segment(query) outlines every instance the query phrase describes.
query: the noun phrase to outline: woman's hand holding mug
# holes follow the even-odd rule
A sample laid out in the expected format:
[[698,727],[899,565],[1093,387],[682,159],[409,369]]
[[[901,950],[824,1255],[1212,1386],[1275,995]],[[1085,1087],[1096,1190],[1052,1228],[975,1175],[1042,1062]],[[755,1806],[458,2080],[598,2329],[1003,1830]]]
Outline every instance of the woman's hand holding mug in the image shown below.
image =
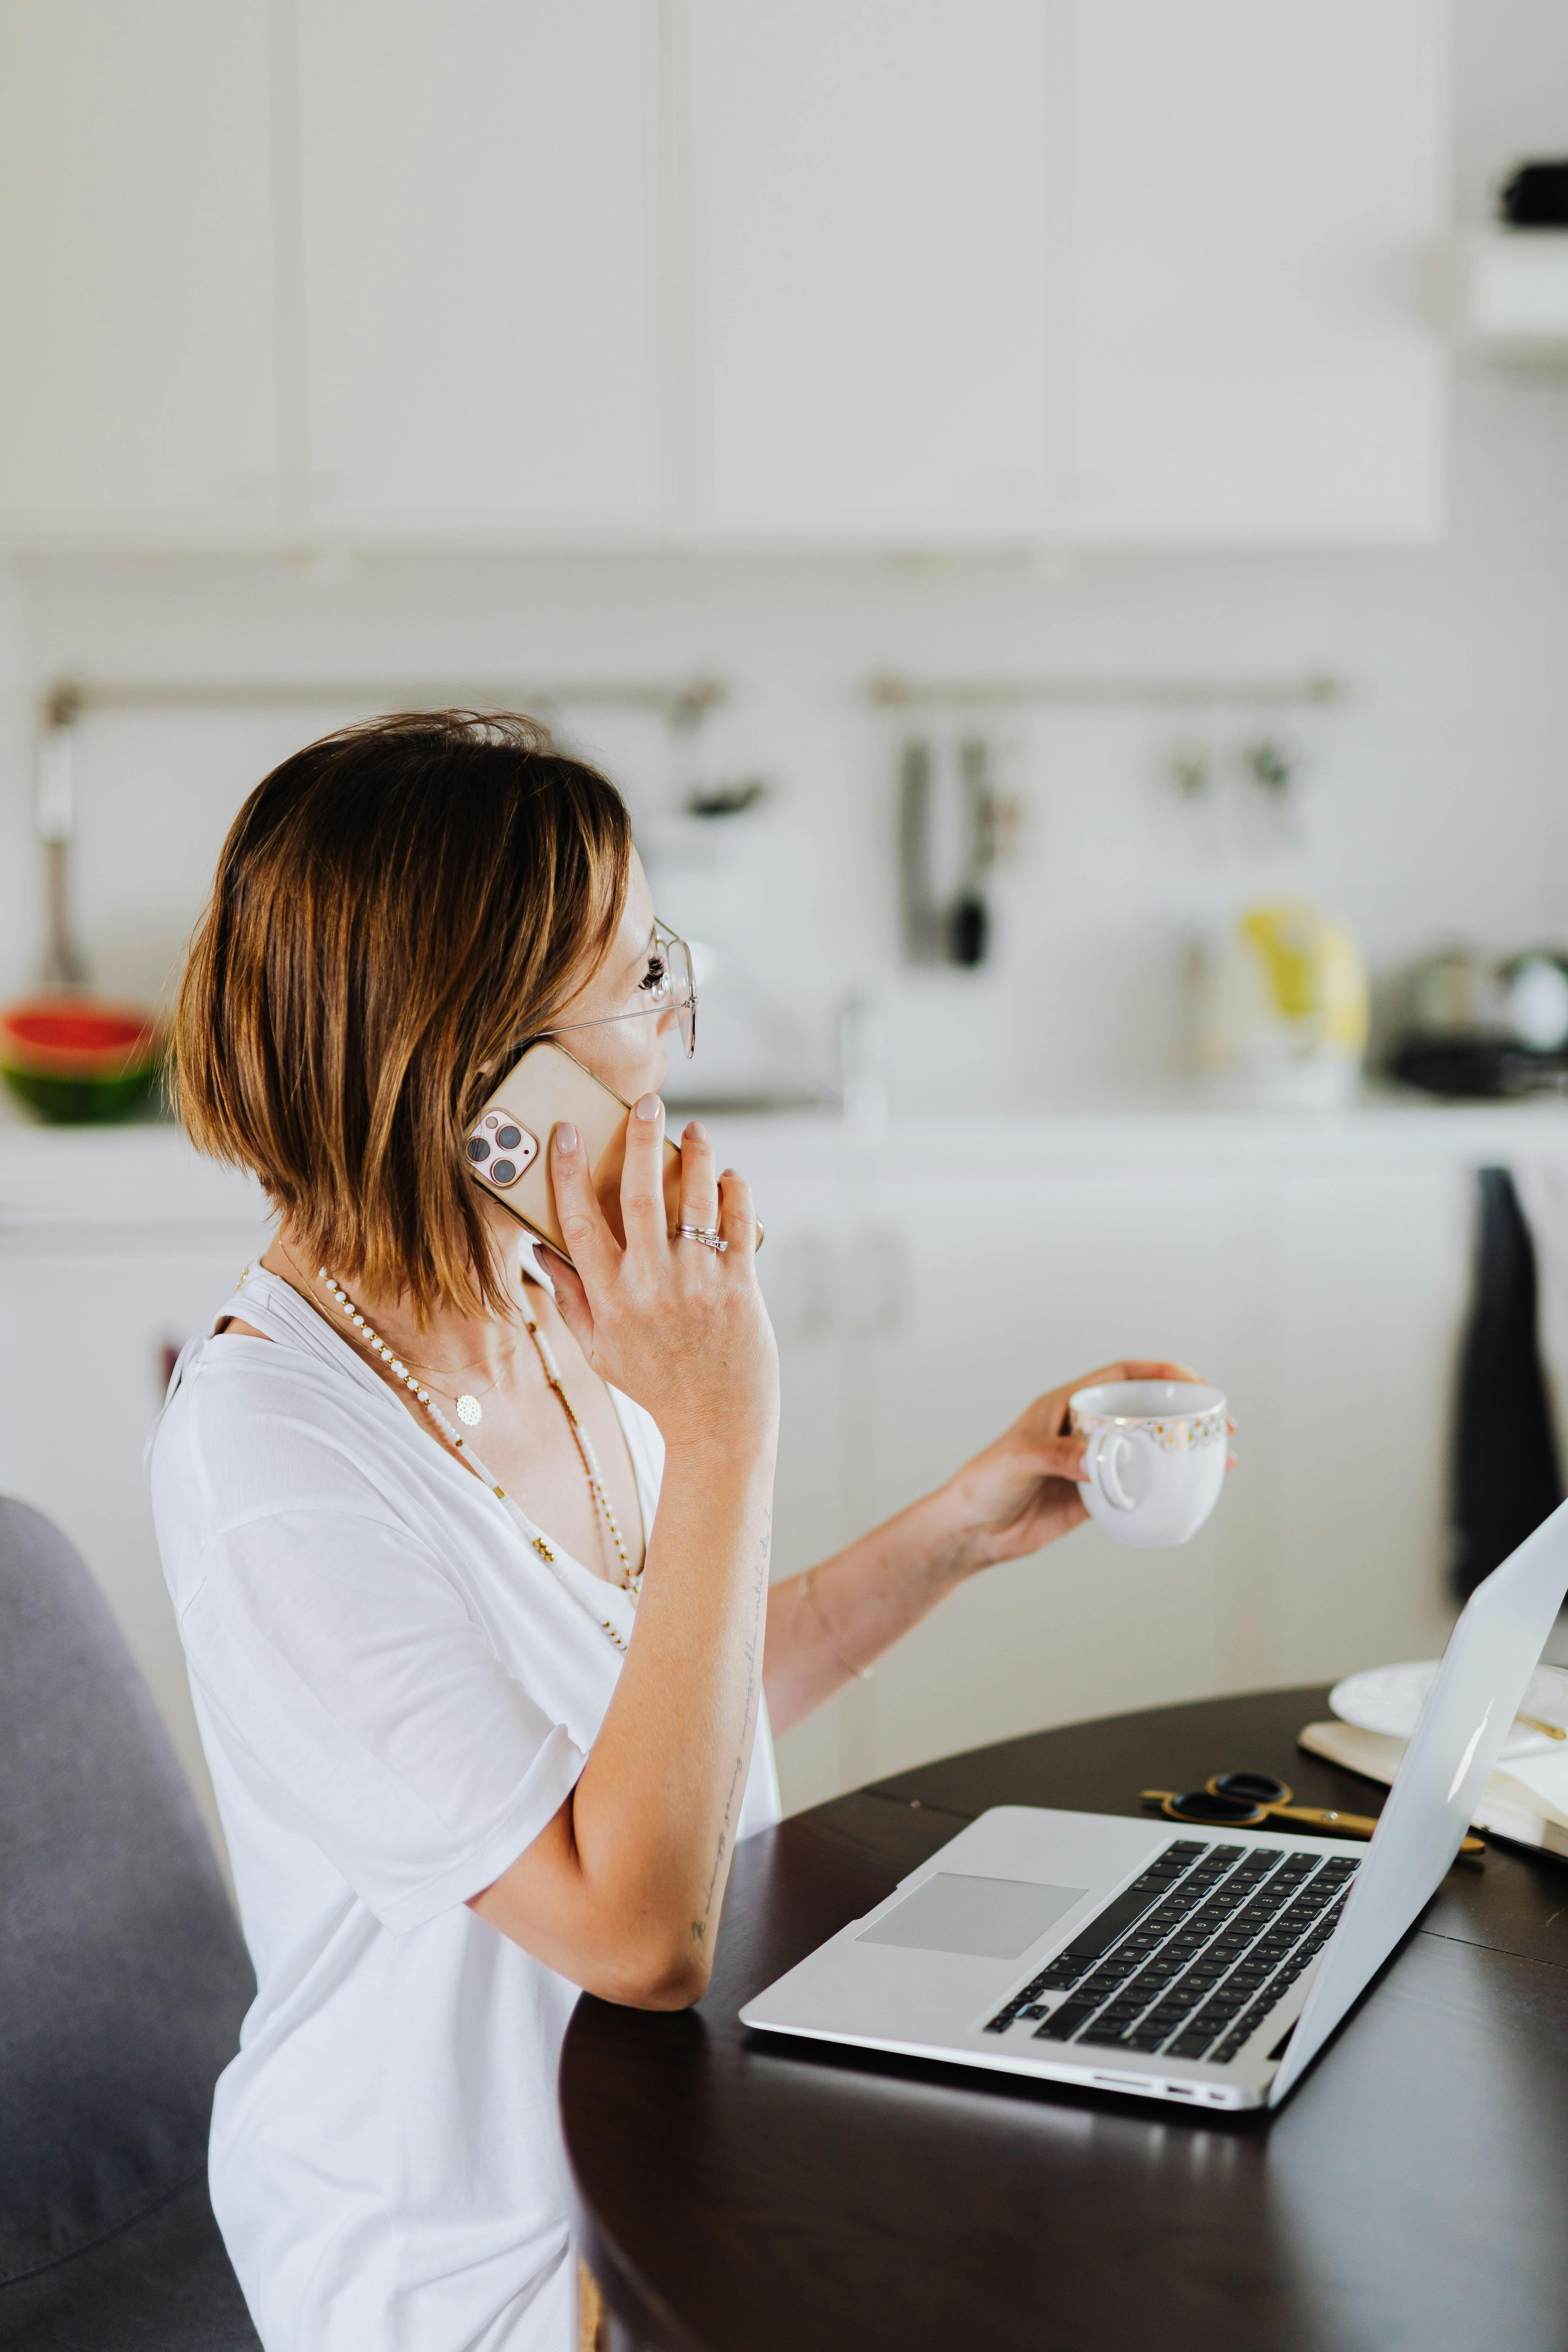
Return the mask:
[[[1183,1365],[1161,1360],[1130,1360],[1112,1364],[1037,1399],[1001,1437],[956,1473],[947,1490],[972,1565],[980,1567],[1033,1553],[1092,1516],[1105,1524],[1089,1485],[1084,1436],[1074,1428],[1071,1409],[1075,1395],[1112,1383],[1195,1383],[1198,1376]],[[1181,1540],[1185,1538],[1129,1537],[1121,1531],[1127,1515],[1120,1514],[1112,1531],[1121,1540]],[[1226,1448],[1219,1449],[1222,1472]]]
[[1084,1438],[1083,1496],[1089,1513],[1112,1538],[1129,1546],[1161,1547],[1185,1544],[1206,1520],[1218,1499],[1226,1469],[1229,1425],[1224,1394],[1194,1378],[1144,1377],[1087,1383],[1068,1399],[1072,1430]]

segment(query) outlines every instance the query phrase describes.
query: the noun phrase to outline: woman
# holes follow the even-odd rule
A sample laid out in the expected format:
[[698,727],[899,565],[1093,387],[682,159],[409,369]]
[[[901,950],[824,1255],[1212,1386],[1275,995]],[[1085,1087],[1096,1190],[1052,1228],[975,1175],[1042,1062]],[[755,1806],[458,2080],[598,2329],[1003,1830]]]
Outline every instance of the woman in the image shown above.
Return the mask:
[[[681,1230],[671,1236],[661,1195],[662,1081],[695,1008],[674,981],[619,795],[523,719],[390,718],[317,742],[267,777],[235,820],[182,987],[175,1047],[182,1112],[198,1147],[256,1171],[279,1214],[277,1238],[180,1365],[150,1454],[155,1516],[259,1989],[216,2101],[210,2170],[216,2214],[268,2352],[567,2347],[574,2285],[554,2075],[577,1989],[650,2009],[689,2004],[705,1989],[735,1840],[779,1817],[769,1727],[799,1721],[976,1570],[1039,1549],[1084,1517],[1060,1389],[934,1493],[807,1575],[769,1587],[769,1522],[778,1402],[775,1348],[754,1275],[752,1201],[694,1121],[682,1133]],[[598,1207],[576,1132],[558,1126],[546,1150],[573,1270],[552,1256],[545,1278],[515,1223],[466,1173],[467,1129],[525,1042],[551,1034],[631,1103],[618,1243]],[[1170,1374],[1176,1367],[1129,1363],[1087,1378]]]

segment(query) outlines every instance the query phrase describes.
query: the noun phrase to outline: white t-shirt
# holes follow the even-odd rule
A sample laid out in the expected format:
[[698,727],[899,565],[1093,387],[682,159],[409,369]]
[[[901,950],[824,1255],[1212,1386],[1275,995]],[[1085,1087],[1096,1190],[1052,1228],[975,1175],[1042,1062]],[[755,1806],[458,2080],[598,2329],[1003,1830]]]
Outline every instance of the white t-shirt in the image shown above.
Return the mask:
[[[631,1600],[552,1544],[552,1565],[532,1548],[533,1524],[453,1460],[329,1324],[281,1279],[258,1272],[221,1310],[268,1334],[208,1336],[185,1349],[148,1454],[157,1528],[259,1990],[215,2099],[210,2162],[214,2208],[268,2352],[567,2352],[574,2299],[565,2165],[555,2105],[559,2051],[578,1990],[466,1908],[540,1833],[576,1781],[615,1688],[623,1657],[600,1622],[632,1638]],[[611,1391],[631,1454],[646,1531],[658,1501],[663,1444],[646,1412]],[[739,1824],[742,1837],[779,1819],[777,1783],[764,1713]]]

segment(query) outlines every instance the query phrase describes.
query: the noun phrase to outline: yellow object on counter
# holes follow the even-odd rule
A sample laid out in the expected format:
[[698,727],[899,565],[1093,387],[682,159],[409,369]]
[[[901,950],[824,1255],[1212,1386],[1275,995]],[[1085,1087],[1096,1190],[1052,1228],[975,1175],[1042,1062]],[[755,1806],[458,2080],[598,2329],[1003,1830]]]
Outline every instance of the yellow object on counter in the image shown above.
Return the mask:
[[1287,901],[1259,907],[1242,916],[1239,929],[1262,959],[1275,1008],[1285,1020],[1313,1024],[1316,1042],[1358,1055],[1364,1050],[1369,1029],[1369,995],[1363,961],[1354,940],[1345,929],[1307,904]]
[[1247,907],[1208,941],[1197,963],[1197,1059],[1229,1097],[1270,1106],[1333,1108],[1352,1100],[1369,1032],[1369,992],[1362,956],[1350,930],[1308,902],[1281,899]]

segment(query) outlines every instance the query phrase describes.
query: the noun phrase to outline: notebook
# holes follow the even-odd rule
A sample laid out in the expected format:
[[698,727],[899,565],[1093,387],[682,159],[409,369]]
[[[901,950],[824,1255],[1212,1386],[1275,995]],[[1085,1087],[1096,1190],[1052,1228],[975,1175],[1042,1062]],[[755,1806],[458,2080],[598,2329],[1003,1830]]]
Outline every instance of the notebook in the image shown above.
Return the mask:
[[[1568,1860],[1568,1755],[1516,1756],[1490,1773],[1473,1814],[1474,1827]],[[1337,1766],[1391,1786],[1405,1751],[1407,1741],[1334,1719],[1308,1725],[1298,1736],[1299,1747]]]

